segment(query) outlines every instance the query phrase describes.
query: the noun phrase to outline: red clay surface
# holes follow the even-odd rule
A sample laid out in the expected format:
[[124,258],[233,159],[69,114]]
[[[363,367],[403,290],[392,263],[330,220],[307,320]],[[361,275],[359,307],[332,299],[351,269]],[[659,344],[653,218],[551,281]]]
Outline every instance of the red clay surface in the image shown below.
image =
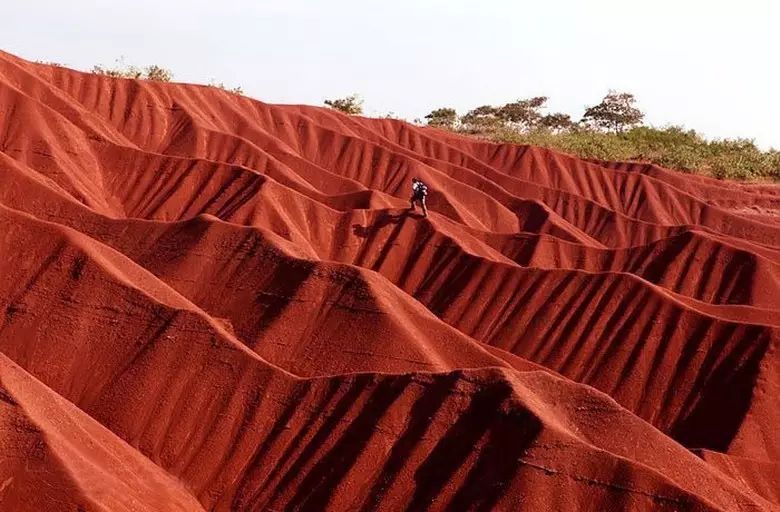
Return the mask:
[[[778,510],[780,277],[780,186],[725,183],[641,164],[588,162],[537,148],[493,144],[396,121],[351,117],[316,107],[268,105],[209,87],[111,79],[28,62],[0,52],[0,510],[593,510]],[[412,176],[423,178],[431,190],[427,220],[406,210]]]

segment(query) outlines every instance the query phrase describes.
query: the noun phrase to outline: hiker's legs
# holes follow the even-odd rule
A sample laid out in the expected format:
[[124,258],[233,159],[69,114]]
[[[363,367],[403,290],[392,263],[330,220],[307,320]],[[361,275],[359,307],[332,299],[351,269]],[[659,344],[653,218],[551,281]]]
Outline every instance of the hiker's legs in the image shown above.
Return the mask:
[[413,195],[410,199],[410,205],[409,209],[413,211],[415,210],[415,203],[416,197]]
[[420,201],[421,203],[423,213],[424,217],[427,217],[428,213],[425,196],[423,196]]

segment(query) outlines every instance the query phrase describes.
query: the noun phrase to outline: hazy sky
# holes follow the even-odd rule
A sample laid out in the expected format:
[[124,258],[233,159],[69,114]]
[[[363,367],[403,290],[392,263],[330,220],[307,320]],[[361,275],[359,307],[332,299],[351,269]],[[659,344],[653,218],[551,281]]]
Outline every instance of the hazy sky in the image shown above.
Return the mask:
[[365,98],[367,114],[379,115],[390,112],[412,120],[439,106],[453,106],[461,113],[481,104],[499,104],[534,95],[550,96],[549,108],[580,117],[586,104],[597,103],[609,88],[634,92],[652,125],[682,124],[713,137],[753,137],[760,145],[780,147],[780,30],[780,3],[775,0],[653,0],[547,0],[530,2],[491,0],[302,1],[174,0],[93,1],[75,0],[1,0],[0,48],[26,58],[58,61],[84,70],[97,63],[111,65],[118,56],[135,65],[158,64],[173,70],[176,81],[207,82],[212,78],[230,85],[241,85],[247,95],[269,102],[321,104],[324,99],[358,92]]

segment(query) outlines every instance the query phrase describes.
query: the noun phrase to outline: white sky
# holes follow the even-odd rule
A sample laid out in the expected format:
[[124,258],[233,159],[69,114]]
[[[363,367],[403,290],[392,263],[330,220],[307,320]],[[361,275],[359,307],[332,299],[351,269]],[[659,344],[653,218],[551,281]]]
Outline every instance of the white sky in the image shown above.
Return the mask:
[[406,118],[422,117],[435,107],[453,106],[461,113],[483,104],[499,104],[534,95],[550,96],[549,107],[579,117],[587,104],[597,103],[609,88],[634,92],[651,125],[681,124],[712,137],[752,137],[763,147],[780,147],[780,2],[775,0],[544,0],[528,1],[492,0],[308,0],[257,1],[241,0],[102,0],[0,0],[0,48],[26,58],[57,61],[84,70],[97,63],[112,65],[118,56],[135,65],[158,64],[173,70],[176,81],[207,82],[212,78],[231,86],[241,85],[247,95],[269,102],[321,104],[322,100],[358,92],[365,98],[369,116],[391,112]]

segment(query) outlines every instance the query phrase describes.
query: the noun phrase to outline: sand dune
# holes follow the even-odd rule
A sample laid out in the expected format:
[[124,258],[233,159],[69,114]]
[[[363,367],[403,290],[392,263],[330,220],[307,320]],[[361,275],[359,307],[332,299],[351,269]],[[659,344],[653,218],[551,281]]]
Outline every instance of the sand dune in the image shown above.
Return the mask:
[[[397,121],[351,117],[317,107],[269,105],[209,87],[107,78],[31,63],[0,52],[0,411],[0,459],[0,504],[28,510],[733,510],[778,510],[780,285],[780,187],[720,182],[641,164],[585,161],[539,148],[499,145]],[[417,175],[431,187],[428,218],[407,211],[410,180]]]

